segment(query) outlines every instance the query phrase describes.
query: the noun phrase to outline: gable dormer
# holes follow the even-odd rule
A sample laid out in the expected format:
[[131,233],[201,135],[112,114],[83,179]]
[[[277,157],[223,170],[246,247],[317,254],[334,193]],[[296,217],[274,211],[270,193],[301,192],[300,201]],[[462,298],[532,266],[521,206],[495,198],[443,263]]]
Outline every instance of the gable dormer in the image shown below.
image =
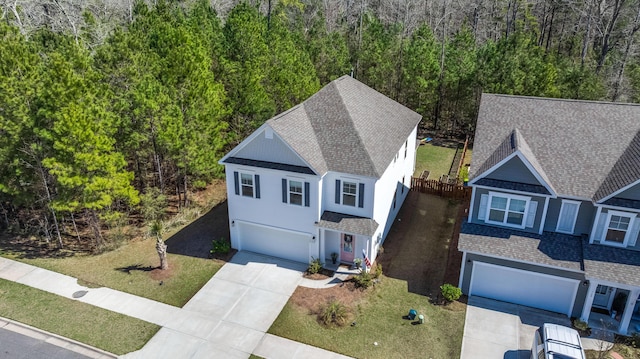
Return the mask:
[[501,144],[480,168],[477,172],[478,174],[470,183],[470,184],[538,194],[549,195],[556,198],[556,193],[550,183],[548,177],[539,163],[519,130],[516,128],[503,140]]

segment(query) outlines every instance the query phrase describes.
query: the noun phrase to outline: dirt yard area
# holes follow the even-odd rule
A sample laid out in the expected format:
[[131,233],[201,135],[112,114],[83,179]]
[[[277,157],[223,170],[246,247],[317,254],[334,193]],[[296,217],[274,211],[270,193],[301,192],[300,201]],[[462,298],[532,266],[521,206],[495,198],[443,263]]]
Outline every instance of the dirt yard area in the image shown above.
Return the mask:
[[443,284],[448,262],[449,248],[452,242],[452,235],[459,207],[458,203],[436,196],[411,191],[408,196],[388,236],[383,245],[384,253],[378,258],[378,262],[382,264],[383,271],[386,276],[407,281],[409,292],[425,295],[435,299],[440,291],[439,287]]

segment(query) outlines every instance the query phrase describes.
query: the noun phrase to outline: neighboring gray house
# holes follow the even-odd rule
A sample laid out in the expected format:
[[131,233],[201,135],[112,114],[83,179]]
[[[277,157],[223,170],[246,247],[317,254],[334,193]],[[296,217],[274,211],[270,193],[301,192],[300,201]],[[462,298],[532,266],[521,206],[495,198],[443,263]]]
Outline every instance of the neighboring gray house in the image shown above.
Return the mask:
[[604,320],[608,329],[623,333],[640,332],[640,172],[640,109],[639,105],[483,94],[480,105],[469,182],[473,190],[467,222],[462,225],[458,248],[463,254],[459,287],[467,294],[487,297],[544,309],[580,318],[595,327]]
[[422,116],[347,75],[333,81],[302,103],[270,119],[220,160],[226,171],[231,244],[233,248],[261,253],[308,264],[312,258],[320,258],[322,262],[331,263],[333,253],[339,262],[352,264],[355,258],[363,259],[363,252],[373,262],[409,190],[415,163],[417,126]]

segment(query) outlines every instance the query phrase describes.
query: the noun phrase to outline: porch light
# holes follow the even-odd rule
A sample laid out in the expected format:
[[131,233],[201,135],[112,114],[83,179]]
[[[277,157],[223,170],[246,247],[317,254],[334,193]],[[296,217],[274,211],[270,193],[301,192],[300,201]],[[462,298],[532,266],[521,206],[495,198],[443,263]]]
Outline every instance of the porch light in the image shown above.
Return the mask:
[[589,285],[589,281],[587,280],[586,280],[582,282],[582,284],[585,288],[586,287]]
[[233,225],[231,226],[235,226],[235,221],[233,220],[231,224]]

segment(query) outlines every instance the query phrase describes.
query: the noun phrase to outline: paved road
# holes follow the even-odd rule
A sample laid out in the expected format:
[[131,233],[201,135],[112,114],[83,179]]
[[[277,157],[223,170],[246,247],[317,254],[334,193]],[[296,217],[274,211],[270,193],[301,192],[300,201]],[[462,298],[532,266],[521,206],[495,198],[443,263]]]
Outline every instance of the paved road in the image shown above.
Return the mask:
[[0,359],[61,359],[85,359],[89,357],[46,342],[44,338],[38,339],[26,335],[2,328],[0,328]]

